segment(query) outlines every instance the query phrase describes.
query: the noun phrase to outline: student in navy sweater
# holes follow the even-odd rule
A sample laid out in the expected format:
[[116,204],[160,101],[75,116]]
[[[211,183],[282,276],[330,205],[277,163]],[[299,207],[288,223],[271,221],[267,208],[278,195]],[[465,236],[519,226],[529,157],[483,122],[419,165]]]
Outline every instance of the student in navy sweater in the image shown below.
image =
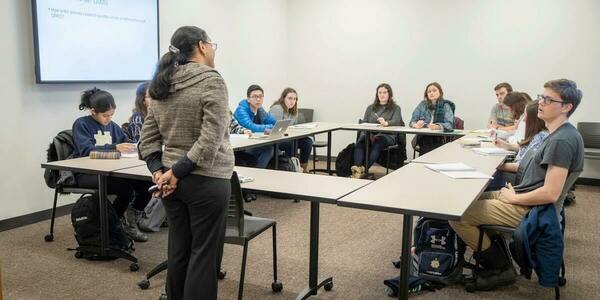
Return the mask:
[[[130,141],[121,127],[112,121],[116,106],[113,96],[106,91],[95,88],[83,92],[79,109],[82,110],[89,109],[90,115],[78,118],[73,125],[74,148],[73,153],[74,158],[88,156],[91,151],[109,151],[130,152],[135,151],[135,146]],[[140,232],[137,225],[137,220],[148,203],[151,195],[146,191],[151,184],[147,182],[134,180],[109,177],[107,184],[108,194],[117,195],[113,205],[118,215],[124,218],[123,223],[125,231],[134,241],[143,242],[148,241],[148,236]],[[98,188],[97,176],[88,174],[75,174],[77,185],[83,188]]]

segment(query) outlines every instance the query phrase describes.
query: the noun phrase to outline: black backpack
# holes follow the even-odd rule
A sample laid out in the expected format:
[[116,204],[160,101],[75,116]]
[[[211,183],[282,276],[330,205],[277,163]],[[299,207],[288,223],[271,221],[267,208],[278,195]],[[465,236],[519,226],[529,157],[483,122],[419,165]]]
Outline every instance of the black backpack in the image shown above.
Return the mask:
[[[406,147],[406,137],[403,133],[402,135],[398,135],[399,140],[397,144],[399,146],[390,150],[386,150],[382,151],[376,162],[380,165],[387,168],[395,170],[403,166],[407,158]],[[388,151],[390,152],[389,165],[387,165],[387,159]]]
[[[118,258],[113,256],[104,257],[100,257],[97,252],[85,251],[86,248],[101,248],[101,237],[99,199],[94,195],[89,196],[83,196],[79,198],[73,207],[71,213],[71,221],[74,228],[75,237],[80,247],[77,250],[81,253],[82,257],[93,260],[111,259]],[[107,206],[108,225],[109,233],[109,247],[112,248],[126,251],[133,250],[133,242],[125,233],[120,220],[116,212],[113,207],[109,202]]]
[[[277,170],[293,172],[296,172],[296,169],[291,160],[290,157],[285,156],[281,154],[278,158]],[[269,163],[270,164],[266,167],[269,169],[275,169],[275,157],[273,157]]]
[[[67,159],[71,158],[73,153],[74,145],[72,130],[63,130],[54,137],[47,150],[47,162],[50,162]],[[75,183],[73,177],[69,178],[68,175],[57,170],[45,169],[44,174],[44,178],[48,187],[52,188],[56,188],[57,185],[74,185]]]
[[349,177],[351,174],[351,168],[353,164],[353,157],[354,153],[355,143],[351,143],[338,154],[336,158],[335,165],[336,172],[337,176],[344,177]]
[[414,242],[415,252],[412,258],[411,275],[424,279],[431,282],[441,283],[446,285],[461,282],[463,269],[464,257],[466,246],[458,236],[447,221],[428,218],[419,218],[414,229]]

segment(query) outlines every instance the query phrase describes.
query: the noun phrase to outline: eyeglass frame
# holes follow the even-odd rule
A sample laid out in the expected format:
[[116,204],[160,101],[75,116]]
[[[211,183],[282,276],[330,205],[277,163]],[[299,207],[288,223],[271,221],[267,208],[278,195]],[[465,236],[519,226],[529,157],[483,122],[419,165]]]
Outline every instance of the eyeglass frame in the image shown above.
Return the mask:
[[561,105],[567,104],[569,102],[555,100],[548,96],[546,96],[542,94],[538,94],[537,97],[538,103],[543,103],[543,105],[549,105],[554,102],[559,103],[561,103]]
[[254,95],[252,96],[248,97],[251,99],[264,99],[264,95]]
[[216,51],[218,48],[218,44],[213,42],[203,41],[202,41],[203,43],[210,44],[214,51]]

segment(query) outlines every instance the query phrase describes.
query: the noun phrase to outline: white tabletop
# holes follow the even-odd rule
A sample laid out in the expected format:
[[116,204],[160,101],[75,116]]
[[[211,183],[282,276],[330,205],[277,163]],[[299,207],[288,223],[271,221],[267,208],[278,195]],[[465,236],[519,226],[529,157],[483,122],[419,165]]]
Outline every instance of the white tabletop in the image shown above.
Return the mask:
[[476,200],[486,187],[487,179],[453,179],[444,175],[426,168],[424,164],[414,163],[407,165],[372,183],[338,200],[337,205],[386,212],[412,215],[451,220],[459,220],[471,203]]
[[[251,177],[255,180],[251,182],[242,183],[242,188],[253,191],[274,193],[283,196],[306,200],[314,200],[327,203],[335,203],[337,199],[358,189],[373,182],[369,180],[353,179],[334,176],[319,175],[303,173],[254,168],[240,167],[233,168],[240,176]],[[145,165],[119,170],[113,172],[113,176],[143,180],[151,180],[151,174]]]
[[355,130],[375,132],[400,133],[418,134],[425,135],[451,136],[461,136],[465,135],[467,131],[463,130],[455,130],[451,132],[445,132],[442,130],[432,130],[428,128],[424,128],[418,129],[405,126],[390,126],[386,127],[378,126],[374,126],[370,124],[350,124],[342,127],[342,129],[347,130]]
[[462,147],[458,140],[454,142],[447,143],[434,150],[423,155],[411,161],[414,163],[427,163],[431,164],[448,163],[463,163],[472,167],[483,173],[491,176],[495,172],[497,167],[504,162],[506,156],[488,156],[475,153],[472,149]]
[[74,172],[78,172],[92,174],[100,174],[107,175],[112,172],[117,170],[139,166],[146,166],[145,162],[136,158],[105,159],[91,159],[88,157],[82,157],[80,158],[70,159],[46,163],[42,163],[42,168],[45,168],[61,170],[69,170]]

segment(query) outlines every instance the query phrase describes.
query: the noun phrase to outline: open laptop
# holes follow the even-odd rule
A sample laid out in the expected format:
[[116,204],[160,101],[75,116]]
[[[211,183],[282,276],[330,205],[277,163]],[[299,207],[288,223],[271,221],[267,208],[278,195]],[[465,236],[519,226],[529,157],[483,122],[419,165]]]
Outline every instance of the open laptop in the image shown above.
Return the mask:
[[270,134],[267,135],[263,134],[257,134],[255,133],[249,138],[254,139],[274,139],[278,138],[283,137],[285,133],[290,125],[292,120],[288,119],[289,120],[278,120],[274,126],[271,130]]

